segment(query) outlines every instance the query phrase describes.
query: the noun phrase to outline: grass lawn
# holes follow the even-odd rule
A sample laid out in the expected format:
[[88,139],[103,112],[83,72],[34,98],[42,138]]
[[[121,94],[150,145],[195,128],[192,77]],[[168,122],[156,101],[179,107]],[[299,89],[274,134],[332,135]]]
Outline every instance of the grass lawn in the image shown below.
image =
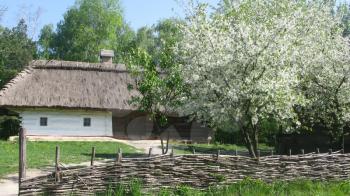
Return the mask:
[[[247,152],[247,148],[244,146],[240,146],[233,144],[186,144],[175,142],[172,143],[176,154],[189,154],[193,153],[193,149],[194,147],[196,153],[207,153],[212,154],[217,152],[217,150],[221,150],[224,153],[234,153],[236,149],[241,152]],[[259,144],[259,149],[263,151],[269,151],[273,149],[273,147],[268,146],[265,144]]]
[[[89,161],[91,157],[91,149],[94,145],[96,149],[96,159],[101,159],[112,158],[116,157],[116,153],[118,148],[122,148],[123,156],[129,156],[140,152],[135,148],[131,146],[124,144],[116,142],[75,142],[69,141],[49,142],[41,141],[33,142],[29,141],[27,144],[27,168],[39,168],[47,166],[54,166],[55,150],[56,145],[60,145],[60,157],[61,163],[79,163]],[[18,141],[0,141],[0,178],[7,174],[13,173],[18,171]]]
[[155,192],[142,193],[142,185],[136,179],[127,186],[129,187],[121,186],[117,186],[114,188],[110,188],[105,192],[95,194],[98,195],[109,195],[113,196],[126,195],[148,195],[171,196],[175,195],[182,196],[306,196],[311,196],[315,195],[320,196],[346,196],[350,195],[350,181],[333,181],[329,182],[302,180],[297,180],[290,182],[283,182],[279,181],[274,183],[267,183],[260,181],[247,179],[240,182],[226,186],[209,188],[206,190],[200,190],[184,186],[180,186],[173,190],[165,189]]

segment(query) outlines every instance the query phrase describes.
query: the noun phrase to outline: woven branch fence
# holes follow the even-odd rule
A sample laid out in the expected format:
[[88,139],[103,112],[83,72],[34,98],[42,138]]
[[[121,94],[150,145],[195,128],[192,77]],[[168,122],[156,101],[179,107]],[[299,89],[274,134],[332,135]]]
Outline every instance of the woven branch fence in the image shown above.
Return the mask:
[[296,155],[278,155],[266,156],[255,159],[244,156],[234,155],[206,155],[200,154],[171,156],[173,155],[154,156],[145,158],[122,158],[120,153],[116,160],[97,165],[81,168],[61,168],[50,175],[22,181],[20,188],[20,195],[34,195],[43,193],[59,195],[66,195],[70,193],[85,195],[92,195],[98,191],[105,191],[107,186],[119,184],[127,184],[133,179],[140,179],[146,190],[156,190],[162,187],[167,187],[171,188],[180,185],[187,185],[203,189],[211,186],[222,185],[236,182],[248,177],[255,179],[261,179],[268,182],[276,180],[292,180],[304,178],[314,180],[340,180],[349,179],[350,175],[350,154],[343,154],[339,152],[321,153],[315,153]]

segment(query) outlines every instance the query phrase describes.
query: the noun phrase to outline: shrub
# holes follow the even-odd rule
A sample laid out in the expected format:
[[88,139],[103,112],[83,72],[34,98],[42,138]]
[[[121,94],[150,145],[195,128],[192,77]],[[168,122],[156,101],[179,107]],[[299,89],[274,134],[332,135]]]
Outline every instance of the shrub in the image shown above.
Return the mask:
[[[2,140],[6,140],[11,136],[17,136],[20,128],[20,124],[21,122],[19,116],[15,114],[6,113],[1,115],[0,116],[0,139]],[[0,113],[2,113],[1,110]]]

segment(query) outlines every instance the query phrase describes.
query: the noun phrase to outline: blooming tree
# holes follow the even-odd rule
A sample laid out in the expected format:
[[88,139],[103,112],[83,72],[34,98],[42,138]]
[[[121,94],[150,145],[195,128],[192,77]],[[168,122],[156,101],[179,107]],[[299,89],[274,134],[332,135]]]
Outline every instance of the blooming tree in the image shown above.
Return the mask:
[[[253,158],[257,156],[259,128],[264,120],[273,117],[283,123],[290,122],[299,125],[298,117],[295,111],[296,106],[304,106],[310,101],[301,87],[305,86],[315,90],[313,96],[317,96],[317,82],[326,83],[330,86],[336,86],[348,70],[348,46],[342,35],[339,25],[340,20],[332,15],[330,5],[321,0],[307,1],[273,0],[243,0],[239,1],[224,1],[220,6],[209,13],[207,5],[203,4],[192,6],[192,11],[188,14],[186,24],[181,26],[182,33],[186,35],[179,45],[178,52],[182,56],[185,63],[181,66],[182,76],[185,82],[191,87],[189,95],[183,96],[182,100],[186,106],[180,109],[184,114],[191,114],[197,119],[213,126],[218,126],[223,123],[237,123],[249,151]],[[344,99],[349,92],[343,89]]]
[[[349,70],[349,48],[348,44],[349,26],[349,13],[347,4],[343,4],[339,6],[334,14],[336,18],[341,20],[341,24],[337,24],[343,28],[331,25],[331,31],[319,38],[328,49],[321,52],[318,58],[314,58],[314,66],[309,70],[308,75],[301,85],[300,89],[303,91],[309,102],[305,107],[296,107],[296,111],[298,114],[300,121],[304,128],[309,129],[314,129],[316,128],[327,132],[330,137],[331,144],[337,143],[342,135],[343,137],[347,126],[349,129],[350,115],[349,111],[350,109],[349,95],[350,97]],[[344,38],[340,37],[341,31]]]

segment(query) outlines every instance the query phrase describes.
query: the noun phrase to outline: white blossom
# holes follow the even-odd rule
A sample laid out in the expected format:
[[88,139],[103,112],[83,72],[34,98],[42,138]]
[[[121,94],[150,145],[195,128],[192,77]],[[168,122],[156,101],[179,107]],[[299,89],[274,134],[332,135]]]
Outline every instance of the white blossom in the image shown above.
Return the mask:
[[[273,116],[282,120],[292,120],[299,125],[293,107],[306,105],[310,101],[300,89],[300,85],[314,77],[322,83],[331,87],[338,83],[341,78],[349,76],[349,48],[346,39],[342,38],[339,27],[339,19],[331,14],[330,7],[322,1],[258,0],[242,0],[236,1],[235,6],[227,7],[223,10],[208,14],[206,5],[199,5],[193,8],[194,12],[187,16],[187,23],[181,27],[185,39],[179,44],[178,51],[183,57],[185,63],[181,66],[182,76],[190,87],[189,95],[184,100],[185,106],[179,111],[185,114],[196,114],[196,118],[204,122],[211,122],[215,124],[236,121],[244,125],[250,122],[254,125],[258,124],[260,120]],[[341,101],[348,103],[350,92],[349,79],[339,93]],[[344,110],[344,118],[350,119],[349,110]],[[316,84],[307,84],[311,86]]]

